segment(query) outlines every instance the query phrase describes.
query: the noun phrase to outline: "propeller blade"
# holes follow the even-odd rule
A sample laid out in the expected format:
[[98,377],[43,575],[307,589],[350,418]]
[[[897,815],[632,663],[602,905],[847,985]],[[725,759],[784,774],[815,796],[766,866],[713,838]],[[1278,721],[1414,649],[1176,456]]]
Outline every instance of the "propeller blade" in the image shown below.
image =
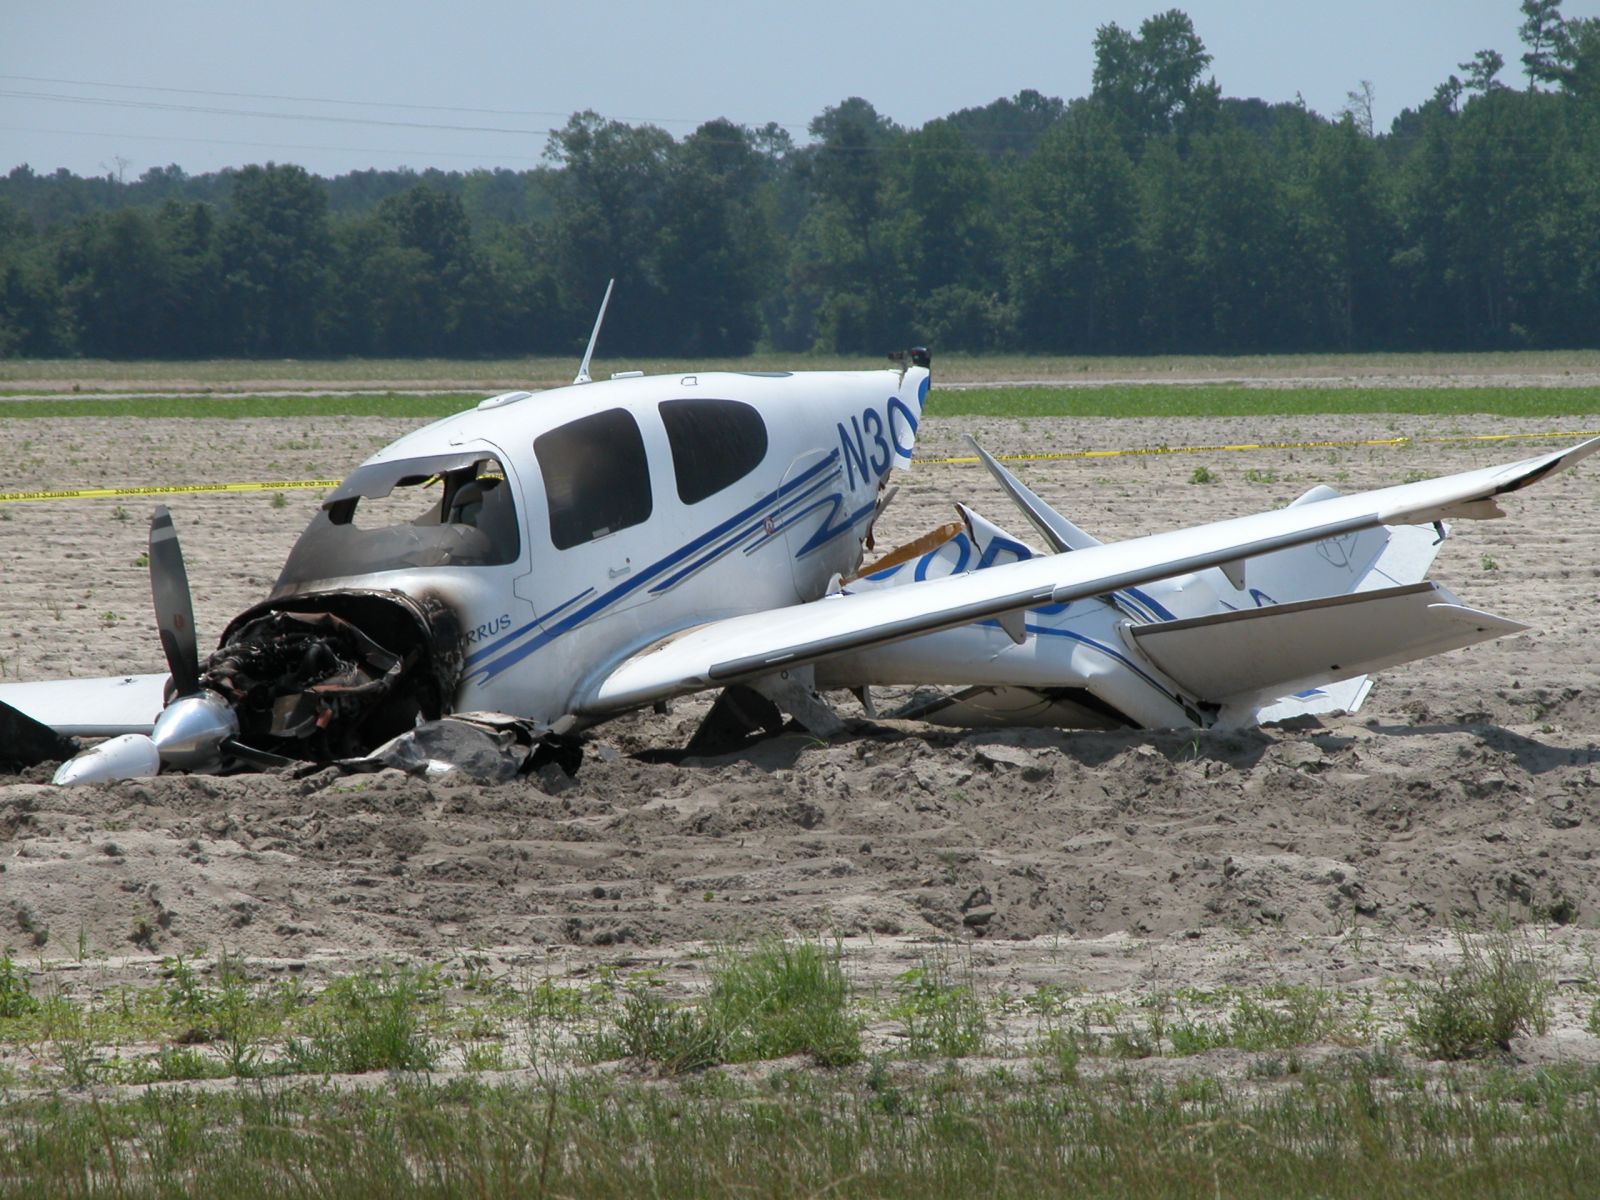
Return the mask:
[[249,765],[265,770],[272,770],[295,765],[297,760],[253,748],[231,736],[222,742],[221,749],[223,753]]
[[178,697],[195,694],[200,690],[197,636],[194,630],[193,607],[180,544],[168,508],[158,505],[152,517],[149,544],[149,560],[152,594],[163,651]]

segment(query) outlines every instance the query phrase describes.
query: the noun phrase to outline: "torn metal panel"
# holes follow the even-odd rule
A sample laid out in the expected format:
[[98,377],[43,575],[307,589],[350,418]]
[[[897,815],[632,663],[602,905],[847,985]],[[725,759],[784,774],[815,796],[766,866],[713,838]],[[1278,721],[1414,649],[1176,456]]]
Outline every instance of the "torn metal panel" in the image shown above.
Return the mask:
[[834,737],[845,729],[843,722],[816,689],[814,669],[808,665],[785,669],[748,680],[748,687],[771,702],[810,732],[819,737]]
[[541,724],[499,714],[475,713],[428,721],[391,739],[363,757],[341,760],[336,764],[345,771],[361,772],[392,768],[436,778],[457,772],[479,782],[500,784],[533,767],[537,749],[548,730]]

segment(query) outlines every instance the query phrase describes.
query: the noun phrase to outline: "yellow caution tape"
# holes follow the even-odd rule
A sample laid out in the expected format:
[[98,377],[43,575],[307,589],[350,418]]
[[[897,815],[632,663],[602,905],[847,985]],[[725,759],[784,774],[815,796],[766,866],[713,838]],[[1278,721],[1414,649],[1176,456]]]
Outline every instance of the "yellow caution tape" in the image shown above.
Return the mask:
[[[1126,457],[1275,450],[1379,447],[1399,447],[1414,444],[1497,442],[1516,440],[1550,440],[1599,436],[1600,431],[1556,431],[1548,432],[1483,435],[1446,435],[1373,439],[1292,441],[1185,446],[1169,446],[995,455],[1000,461],[1015,462]],[[980,460],[974,456],[956,456],[936,459],[917,459],[918,463],[941,465],[977,464]]]
[[183,485],[165,485],[0,492],[0,501],[37,501],[157,496],[204,493],[246,493],[253,492],[324,489],[338,486],[339,480],[304,480],[298,481],[243,482]]
[[[1600,436],[1600,430],[1468,435],[1448,435],[1341,440],[1336,439],[1182,446],[1141,447],[996,455],[1000,461],[1018,462],[1278,450],[1383,447],[1429,444],[1575,439]],[[338,486],[340,480],[305,480],[174,485],[165,485],[0,492],[0,502],[141,497],[187,494],[221,494],[324,489]],[[920,465],[953,465],[974,464],[979,461],[974,455],[915,460]]]

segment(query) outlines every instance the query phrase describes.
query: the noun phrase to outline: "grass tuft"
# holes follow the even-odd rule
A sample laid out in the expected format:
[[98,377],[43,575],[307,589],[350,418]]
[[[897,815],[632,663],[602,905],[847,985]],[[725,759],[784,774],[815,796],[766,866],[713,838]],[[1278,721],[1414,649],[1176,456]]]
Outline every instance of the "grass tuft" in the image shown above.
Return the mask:
[[613,1034],[600,1036],[596,1057],[602,1058],[631,1057],[654,1064],[666,1074],[675,1075],[700,1070],[723,1061],[717,1031],[700,1008],[674,1006],[663,997],[653,981],[636,981],[625,991]]
[[843,1066],[861,1059],[861,1023],[849,1012],[850,986],[842,968],[840,947],[817,943],[768,940],[746,953],[726,952],[713,972],[708,1008],[723,1037],[727,1062],[780,1058],[805,1053],[821,1066]]
[[1474,936],[1460,926],[1456,931],[1461,961],[1452,969],[1439,968],[1431,979],[1412,988],[1415,1011],[1405,1019],[1406,1030],[1421,1053],[1434,1059],[1460,1060],[1509,1050],[1512,1037],[1528,1032],[1544,1033],[1547,1027],[1552,986],[1527,936],[1501,924],[1486,935]]
[[0,1018],[17,1018],[37,1012],[40,1006],[38,1000],[32,995],[30,982],[26,973],[18,969],[8,949],[0,955]]
[[807,1055],[821,1067],[848,1065],[861,1059],[860,1021],[849,1012],[850,988],[841,966],[839,949],[811,942],[788,942],[772,939],[749,950],[731,948],[721,951],[711,973],[711,987],[703,1003],[690,1006],[673,1005],[661,993],[658,979],[638,978],[627,987],[612,1026],[601,1030],[590,1045],[591,1058],[635,1057],[649,1062],[668,1074],[681,1074],[721,1064]]
[[435,1068],[440,1052],[424,1026],[424,1010],[437,998],[438,982],[434,971],[404,967],[386,970],[378,977],[355,975],[338,979],[326,989],[303,1036],[289,1039],[283,1052],[287,1066],[294,1071],[319,1074],[358,1073],[386,1070],[423,1071]]

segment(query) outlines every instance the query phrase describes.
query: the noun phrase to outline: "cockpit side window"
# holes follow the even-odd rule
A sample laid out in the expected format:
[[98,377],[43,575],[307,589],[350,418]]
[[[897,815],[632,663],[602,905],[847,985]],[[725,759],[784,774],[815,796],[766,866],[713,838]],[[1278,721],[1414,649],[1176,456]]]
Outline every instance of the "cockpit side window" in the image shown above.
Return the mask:
[[293,548],[279,581],[280,585],[409,568],[500,565],[515,562],[522,552],[515,494],[498,459],[482,454],[446,456],[375,464],[361,468],[334,493]]
[[548,504],[551,540],[557,549],[570,549],[648,520],[654,507],[645,448],[637,422],[627,410],[612,409],[578,419],[535,438],[534,449],[542,472]]
[[334,525],[353,525],[362,530],[374,532],[402,524],[419,527],[440,526],[455,528],[463,543],[452,553],[452,562],[493,565],[516,561],[519,545],[514,500],[498,460],[485,458],[449,470],[399,476],[385,495],[348,499],[329,506],[329,518]]
[[671,448],[678,495],[683,504],[693,504],[713,495],[748,475],[765,457],[768,446],[767,429],[758,411],[750,405],[731,400],[693,398],[668,400],[660,403],[660,412]]

